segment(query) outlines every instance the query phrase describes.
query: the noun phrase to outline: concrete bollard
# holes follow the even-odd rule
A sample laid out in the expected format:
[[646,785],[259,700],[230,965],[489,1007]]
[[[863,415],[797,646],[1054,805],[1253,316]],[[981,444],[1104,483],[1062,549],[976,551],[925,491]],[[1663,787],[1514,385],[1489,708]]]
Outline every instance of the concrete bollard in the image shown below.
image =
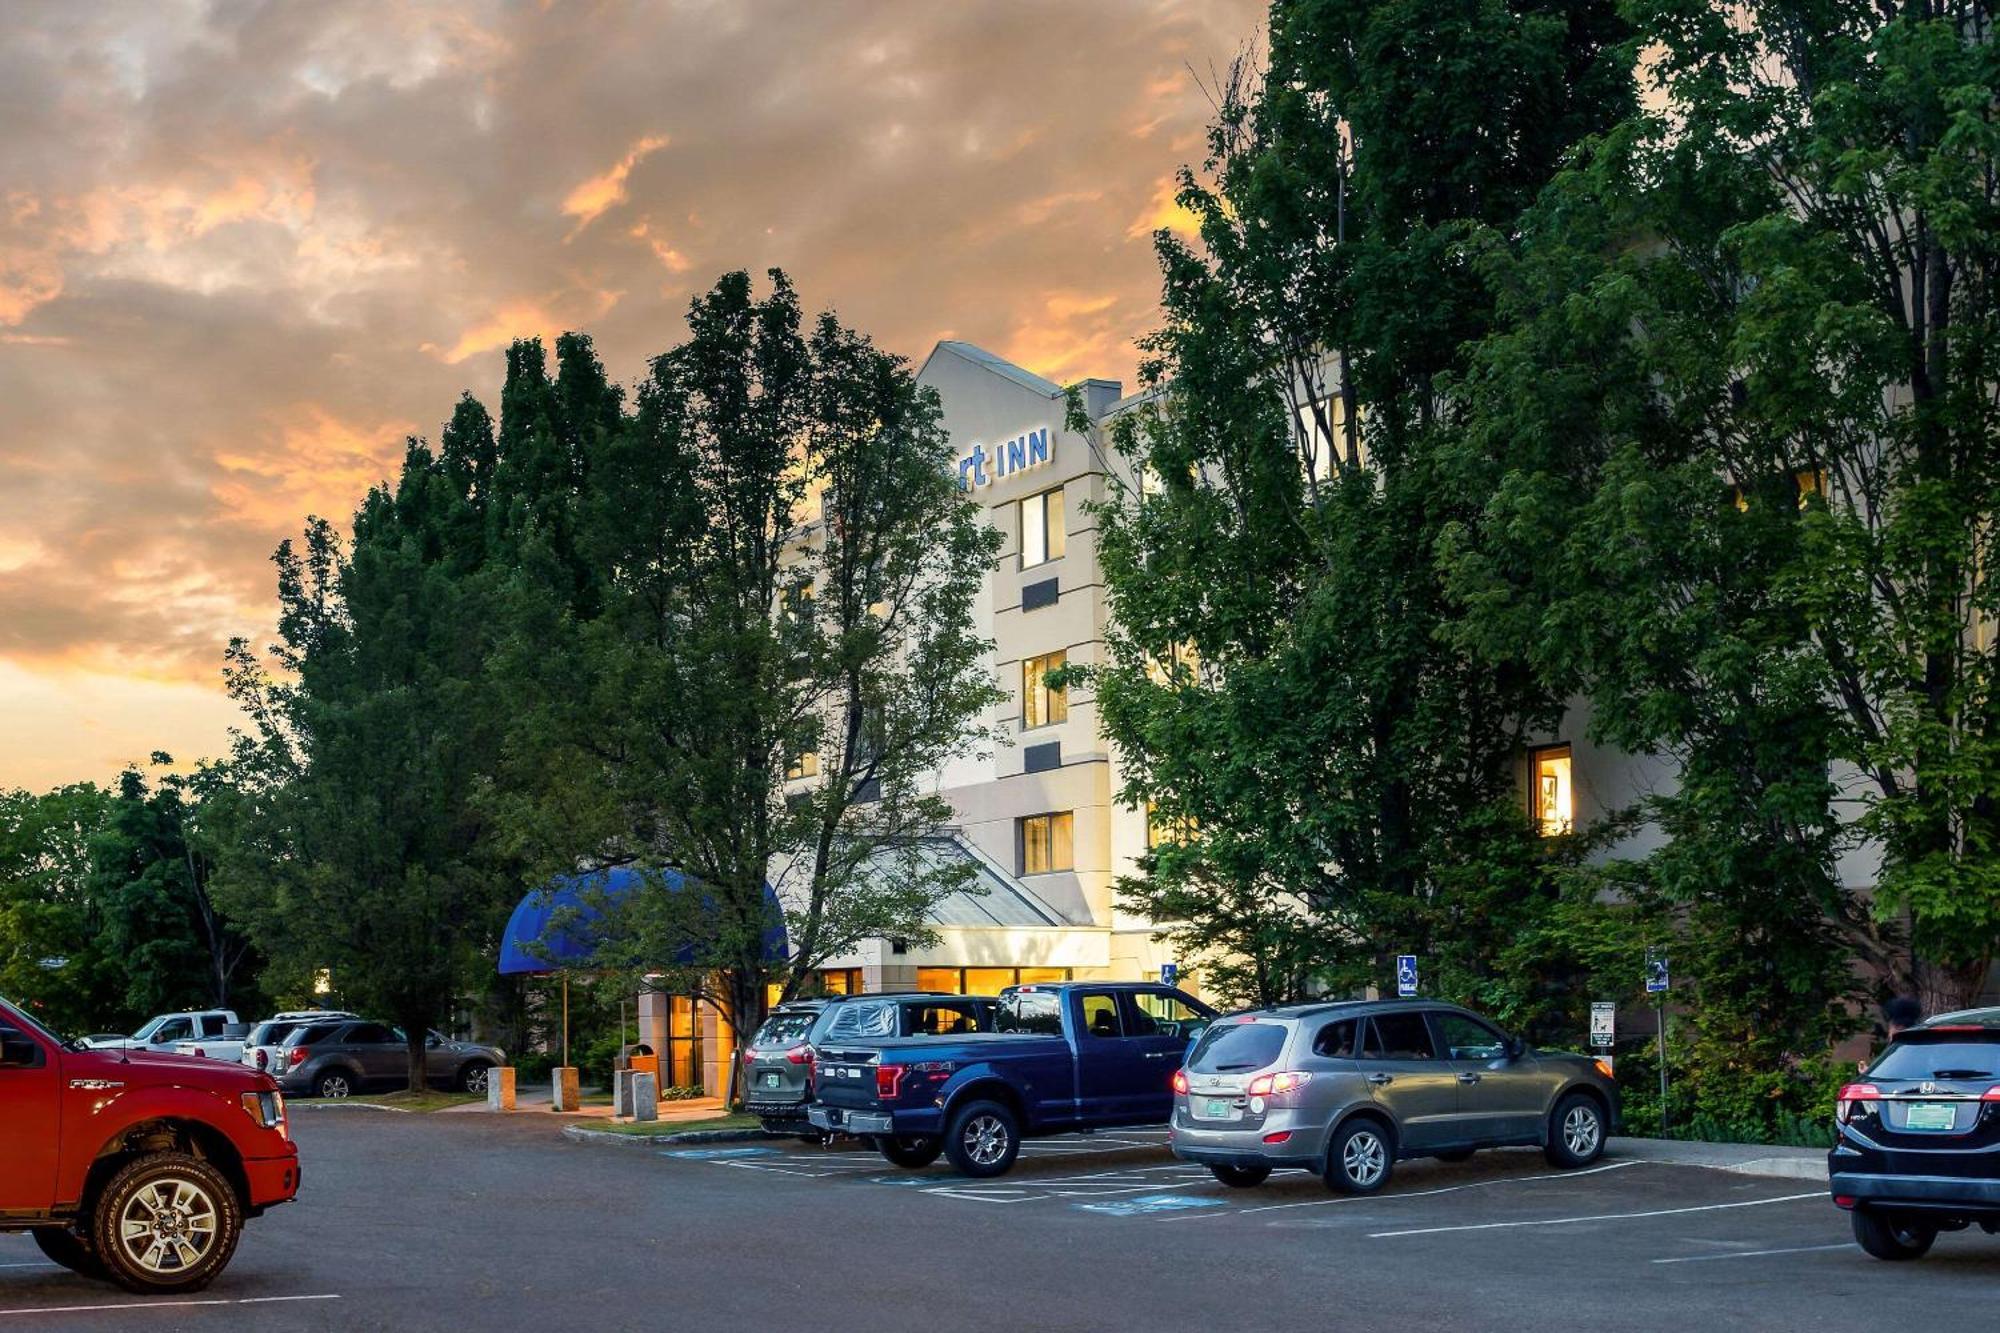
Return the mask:
[[633,1081],[637,1075],[635,1071],[627,1069],[614,1070],[613,1103],[613,1115],[617,1118],[626,1118],[633,1115]]
[[579,1069],[573,1066],[555,1067],[552,1072],[553,1110],[557,1112],[574,1112],[580,1109]]
[[511,1067],[497,1067],[488,1071],[487,1097],[488,1110],[494,1112],[514,1111],[516,1104],[517,1070]]
[[632,1071],[630,1077],[631,1114],[636,1121],[643,1122],[656,1121],[659,1116],[658,1085],[656,1076],[652,1073]]

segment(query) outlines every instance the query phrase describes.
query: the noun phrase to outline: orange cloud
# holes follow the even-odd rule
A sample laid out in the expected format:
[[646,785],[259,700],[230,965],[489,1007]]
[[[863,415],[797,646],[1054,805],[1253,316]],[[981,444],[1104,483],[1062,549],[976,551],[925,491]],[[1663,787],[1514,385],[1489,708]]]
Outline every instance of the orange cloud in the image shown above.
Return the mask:
[[587,179],[572,189],[562,204],[562,212],[579,220],[570,234],[573,238],[605,211],[627,199],[626,180],[638,162],[669,143],[666,136],[646,136],[638,140],[617,163],[601,174]]
[[680,251],[672,246],[665,237],[655,234],[648,219],[640,222],[630,229],[629,235],[645,241],[656,257],[671,272],[682,275],[692,268],[692,261]]
[[1178,181],[1170,174],[1160,178],[1146,208],[1127,229],[1126,237],[1136,239],[1147,237],[1160,230],[1167,230],[1191,239],[1199,238],[1200,221],[1197,216],[1179,204],[1176,198],[1179,188]]
[[623,295],[620,291],[597,290],[578,294],[571,299],[552,303],[529,297],[506,302],[486,318],[463,330],[449,349],[427,341],[419,347],[449,364],[456,365],[475,355],[504,347],[519,338],[541,337],[546,345],[552,345],[556,336],[564,330],[572,330],[607,313]]
[[1094,375],[1103,375],[1124,361],[1131,330],[1128,322],[1118,317],[1119,298],[1112,294],[1060,291],[1044,297],[1039,312],[1018,322],[1001,353],[1009,359],[1060,383]]
[[349,516],[370,487],[393,476],[408,436],[416,432],[414,423],[392,420],[362,423],[343,420],[313,403],[299,403],[284,409],[272,434],[245,447],[218,449],[211,458],[222,475],[211,490],[226,513],[268,530],[290,531],[305,515],[315,513],[340,521]]

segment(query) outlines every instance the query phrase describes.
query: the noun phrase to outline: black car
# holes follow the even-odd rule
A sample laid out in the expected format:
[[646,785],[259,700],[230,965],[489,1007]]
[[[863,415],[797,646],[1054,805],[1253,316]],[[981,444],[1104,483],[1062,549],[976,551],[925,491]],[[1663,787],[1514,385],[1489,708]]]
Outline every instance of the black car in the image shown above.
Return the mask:
[[1940,1231],[1962,1230],[1975,1223],[1989,1234],[2000,1232],[2000,1008],[1943,1015],[1900,1033],[1860,1080],[1841,1088],[1836,1109],[1836,1142],[1829,1155],[1829,1182],[1834,1204],[1851,1212],[1855,1239],[1870,1255],[1887,1260],[1910,1260],[1926,1254]]
[[775,1007],[743,1053],[746,1109],[770,1132],[797,1134],[817,1141],[823,1134],[807,1122],[807,1110],[814,1097],[815,1050],[830,1034],[845,1039],[959,1034],[990,1031],[996,999],[931,992],[906,992],[889,994],[845,995],[795,1001]]

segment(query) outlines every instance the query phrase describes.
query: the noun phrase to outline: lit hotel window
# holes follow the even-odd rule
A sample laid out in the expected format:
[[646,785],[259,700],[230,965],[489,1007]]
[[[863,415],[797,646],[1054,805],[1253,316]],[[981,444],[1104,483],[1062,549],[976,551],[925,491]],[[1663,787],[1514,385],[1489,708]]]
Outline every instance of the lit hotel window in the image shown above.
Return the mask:
[[1066,542],[1062,488],[1056,488],[1021,500],[1021,567],[1026,568],[1064,557]]
[[1066,690],[1059,688],[1050,688],[1045,679],[1049,672],[1066,665],[1066,649],[1024,660],[1022,667],[1023,683],[1022,725],[1024,730],[1062,722],[1067,718]]
[[1073,866],[1072,837],[1072,813],[1060,812],[1024,818],[1018,822],[1021,853],[1021,874],[1032,874],[1071,870]]
[[1571,832],[1573,825],[1572,781],[1572,754],[1570,745],[1545,747],[1532,752],[1533,767],[1531,797],[1533,817],[1542,836],[1557,836]]
[[786,780],[799,780],[816,776],[819,772],[819,756],[817,751],[806,751],[793,760],[786,770]]

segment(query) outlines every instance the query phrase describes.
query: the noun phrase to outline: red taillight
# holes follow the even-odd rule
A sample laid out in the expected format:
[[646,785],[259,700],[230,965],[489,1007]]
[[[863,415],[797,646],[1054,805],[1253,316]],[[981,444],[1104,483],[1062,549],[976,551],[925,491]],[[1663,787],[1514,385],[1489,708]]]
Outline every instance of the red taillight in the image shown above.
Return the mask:
[[813,1048],[809,1045],[801,1045],[790,1049],[786,1053],[786,1060],[792,1064],[809,1066],[813,1063],[814,1055]]
[[1189,1084],[1185,1070],[1176,1070],[1173,1074],[1171,1080],[1171,1089],[1175,1094],[1186,1095],[1189,1091]]
[[200,1047],[194,1047],[191,1054],[196,1057],[201,1057],[205,1058],[205,1049]]
[[259,1069],[263,1069],[267,1068],[269,1063],[268,1054],[264,1049],[260,1048],[255,1051],[255,1061],[256,1065]]
[[1280,1131],[1263,1135],[1262,1142],[1268,1145],[1282,1144],[1288,1141],[1291,1136],[1291,1131]]
[[1247,1089],[1248,1095],[1257,1096],[1281,1095],[1298,1089],[1311,1081],[1311,1073],[1303,1071],[1286,1071],[1277,1073],[1260,1075],[1252,1079]]
[[753,1064],[757,1054],[755,1050],[751,1048],[746,1048],[742,1054],[742,1060],[745,1066],[748,1067]]
[[1837,1207],[1844,1209],[1851,1209],[1854,1207],[1856,1200],[1854,1196],[1846,1196],[1834,1195],[1833,1200]]
[[1858,1103],[1880,1100],[1882,1095],[1878,1087],[1871,1084],[1850,1084],[1842,1087],[1837,1096],[1836,1120],[1843,1124],[1851,1120]]
[[291,1053],[290,1066],[295,1068],[305,1063],[309,1056],[309,1050],[305,1048],[294,1048]]
[[905,1072],[905,1066],[892,1064],[883,1064],[876,1067],[876,1091],[878,1099],[884,1101],[893,1101],[898,1097],[901,1081]]
[[2000,1085],[1995,1085],[1987,1089],[1981,1096],[1982,1102],[1993,1102],[2000,1101]]

